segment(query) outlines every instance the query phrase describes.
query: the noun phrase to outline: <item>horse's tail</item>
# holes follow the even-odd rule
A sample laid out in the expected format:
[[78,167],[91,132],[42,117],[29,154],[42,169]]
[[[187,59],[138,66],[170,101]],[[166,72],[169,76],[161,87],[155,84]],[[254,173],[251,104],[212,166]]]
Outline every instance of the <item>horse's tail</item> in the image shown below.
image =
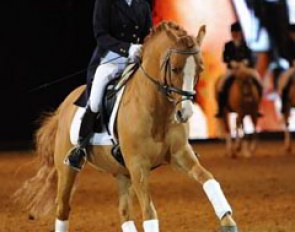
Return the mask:
[[54,165],[54,152],[55,140],[58,127],[58,109],[56,112],[45,115],[42,120],[40,129],[36,132],[36,148],[39,158],[40,165],[37,173],[33,177],[26,181],[20,189],[16,192],[14,196],[17,203],[25,209],[29,211],[32,217],[38,217],[43,216],[47,214],[52,210],[55,205],[56,192],[57,186],[57,171]]

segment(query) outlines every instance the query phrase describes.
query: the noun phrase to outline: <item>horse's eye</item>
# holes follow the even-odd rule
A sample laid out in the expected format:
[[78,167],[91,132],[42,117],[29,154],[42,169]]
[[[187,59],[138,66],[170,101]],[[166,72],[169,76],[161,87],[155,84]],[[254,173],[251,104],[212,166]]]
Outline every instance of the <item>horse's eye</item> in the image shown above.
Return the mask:
[[181,73],[182,69],[177,67],[173,67],[172,69],[171,67],[171,71],[176,74],[177,74]]

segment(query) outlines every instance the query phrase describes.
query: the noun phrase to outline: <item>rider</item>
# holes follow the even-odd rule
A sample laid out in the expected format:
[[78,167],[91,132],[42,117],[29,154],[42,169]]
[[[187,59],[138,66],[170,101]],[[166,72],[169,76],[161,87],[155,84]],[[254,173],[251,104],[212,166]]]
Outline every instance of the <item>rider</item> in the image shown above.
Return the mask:
[[93,132],[95,122],[98,117],[104,90],[108,82],[116,77],[123,72],[128,62],[135,62],[141,55],[141,51],[143,40],[149,33],[152,26],[151,12],[147,0],[96,0],[94,9],[93,22],[94,33],[97,44],[90,61],[87,73],[87,95],[88,99],[85,113],[82,118],[81,123],[81,127],[79,133],[78,145],[70,150],[65,160],[66,164],[78,171],[81,169],[87,155],[85,148]]
[[254,62],[253,55],[251,51],[247,46],[244,40],[240,23],[236,22],[231,25],[231,33],[232,41],[227,42],[224,49],[223,56],[223,60],[227,65],[227,75],[223,78],[222,83],[218,90],[218,94],[217,98],[218,102],[218,112],[216,115],[217,118],[221,118],[223,115],[223,110],[226,105],[226,95],[227,97],[226,91],[232,82],[234,78],[233,73],[232,75],[232,70],[238,67],[240,62],[249,67],[254,67]]

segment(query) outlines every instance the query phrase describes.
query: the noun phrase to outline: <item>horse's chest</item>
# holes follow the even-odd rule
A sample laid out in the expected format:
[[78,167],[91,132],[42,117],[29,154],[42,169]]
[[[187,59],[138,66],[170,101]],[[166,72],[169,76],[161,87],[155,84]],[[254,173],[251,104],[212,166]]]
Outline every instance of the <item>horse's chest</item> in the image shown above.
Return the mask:
[[151,139],[149,143],[147,145],[145,150],[146,156],[147,154],[150,158],[151,163],[155,164],[159,164],[164,162],[167,158],[168,151],[168,147],[164,141],[159,142],[152,139]]

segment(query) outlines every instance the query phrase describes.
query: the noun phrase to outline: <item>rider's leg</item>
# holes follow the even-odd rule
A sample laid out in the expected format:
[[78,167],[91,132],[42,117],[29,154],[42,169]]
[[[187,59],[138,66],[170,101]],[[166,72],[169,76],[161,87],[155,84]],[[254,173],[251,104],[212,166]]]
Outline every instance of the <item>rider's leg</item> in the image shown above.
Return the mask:
[[226,99],[225,95],[223,91],[219,91],[221,92],[218,92],[217,100],[218,106],[218,111],[216,115],[215,116],[215,117],[220,118],[224,117],[223,116],[223,110],[226,104]]
[[78,145],[71,150],[70,150],[68,155],[66,156],[65,163],[66,164],[78,171],[80,170],[85,162],[86,152],[85,148],[88,143],[91,136],[93,132],[94,126],[102,100],[104,90],[108,82],[114,78],[118,72],[118,68],[116,64],[109,63],[105,64],[99,66],[96,71],[93,82],[88,104],[87,105],[86,110],[81,120],[81,125],[79,133]]
[[233,77],[229,72],[228,74],[223,81],[223,82],[219,90],[218,91],[217,101],[218,105],[218,111],[215,117],[220,118],[224,117],[223,116],[224,109],[226,105],[227,97],[228,86],[231,82],[231,79],[233,79]]

